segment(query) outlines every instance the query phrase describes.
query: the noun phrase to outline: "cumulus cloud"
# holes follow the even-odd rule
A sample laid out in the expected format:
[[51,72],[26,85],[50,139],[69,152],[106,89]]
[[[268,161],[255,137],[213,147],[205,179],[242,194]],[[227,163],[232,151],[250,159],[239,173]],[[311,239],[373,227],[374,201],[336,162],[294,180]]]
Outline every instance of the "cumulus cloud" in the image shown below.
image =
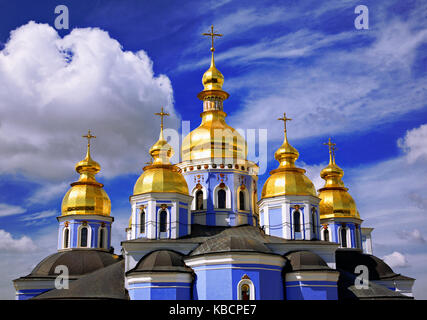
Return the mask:
[[0,204],[0,217],[8,216],[12,215],[21,214],[27,211],[26,210],[26,209],[19,206],[12,205],[1,203]]
[[405,136],[405,137],[398,140],[398,145],[403,149],[406,154],[408,161],[411,163],[419,159],[427,159],[427,123],[421,126],[408,131]]
[[22,236],[22,237],[18,239],[14,239],[10,233],[2,229],[0,229],[0,252],[6,252],[21,253],[30,252],[36,249],[37,247],[32,240],[32,239],[26,236]]
[[[50,25],[30,22],[11,32],[9,39],[0,53],[0,147],[2,151],[0,162],[0,173],[20,173],[30,177],[52,180],[62,180],[73,175],[73,165],[84,157],[86,145],[81,137],[89,128],[98,137],[92,144],[92,157],[102,165],[101,174],[108,177],[138,172],[141,166],[148,158],[148,148],[154,143],[159,131],[159,121],[153,114],[163,106],[172,116],[166,120],[166,127],[177,127],[178,117],[173,107],[173,93],[170,80],[164,75],[154,75],[153,63],[143,49],[135,53],[123,49],[119,42],[111,38],[108,33],[97,28],[74,29],[62,39]],[[51,190],[44,190],[49,194]]]
[[408,262],[406,258],[402,253],[395,251],[394,252],[388,255],[387,255],[382,258],[386,264],[388,264],[391,268],[400,267],[400,268],[409,266]]

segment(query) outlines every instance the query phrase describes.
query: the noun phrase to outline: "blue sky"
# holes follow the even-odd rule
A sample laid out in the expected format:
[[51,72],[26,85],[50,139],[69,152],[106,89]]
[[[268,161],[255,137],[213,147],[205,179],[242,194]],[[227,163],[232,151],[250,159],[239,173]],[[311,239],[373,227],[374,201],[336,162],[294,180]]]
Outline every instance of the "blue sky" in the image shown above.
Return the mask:
[[[130,212],[128,200],[141,168],[148,159],[148,150],[158,136],[158,121],[153,114],[163,105],[171,114],[165,125],[179,130],[181,121],[190,121],[192,130],[199,125],[202,105],[195,95],[202,90],[201,78],[209,63],[209,40],[201,36],[212,25],[225,36],[216,41],[216,64],[225,77],[224,89],[232,95],[224,104],[229,124],[242,129],[268,129],[268,171],[260,177],[259,191],[270,170],[278,166],[272,154],[282,142],[282,124],[275,120],[285,112],[293,119],[288,125],[290,142],[300,151],[299,166],[304,167],[317,188],[321,187],[320,171],[328,159],[327,149],[322,144],[331,136],[338,146],[337,162],[345,171],[344,181],[355,199],[365,226],[374,227],[374,254],[387,260],[395,271],[417,278],[415,289],[416,297],[427,298],[427,276],[424,271],[427,260],[427,199],[425,192],[427,185],[427,27],[425,17],[427,6],[424,1],[225,1],[15,1],[0,1],[0,151],[0,235],[3,243],[0,247],[0,298],[13,298],[13,290],[10,280],[26,273],[45,256],[56,250],[56,220],[62,199],[70,183],[78,179],[73,166],[84,157],[85,143],[81,137],[90,127],[98,138],[93,144],[93,156],[102,166],[99,177],[111,199],[115,224],[114,245],[118,250]],[[70,15],[70,29],[56,31],[54,8],[60,4],[67,5]],[[369,9],[369,30],[356,30],[354,7],[364,3]],[[66,52],[72,52],[71,62],[65,62]]]

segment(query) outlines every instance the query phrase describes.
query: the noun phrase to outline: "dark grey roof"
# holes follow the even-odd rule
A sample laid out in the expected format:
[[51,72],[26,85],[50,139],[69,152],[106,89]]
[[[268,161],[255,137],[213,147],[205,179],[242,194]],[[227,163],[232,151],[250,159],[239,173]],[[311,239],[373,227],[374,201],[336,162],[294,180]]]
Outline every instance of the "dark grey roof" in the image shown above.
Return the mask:
[[358,250],[344,249],[340,249],[336,251],[336,266],[341,269],[353,274],[356,266],[360,265],[364,265],[368,267],[370,280],[415,280],[409,277],[394,273],[393,271],[384,261],[377,257],[372,255],[366,254]]
[[47,299],[51,300],[66,299],[110,299],[129,300],[128,294],[124,286],[124,259],[109,266],[82,277],[74,281],[69,284],[69,289],[54,289],[34,297],[35,300],[43,300]]
[[368,281],[368,288],[364,289],[356,289],[355,283],[356,275],[350,273],[343,270],[337,269],[341,272],[338,281],[338,300],[379,300],[400,299],[410,300],[414,298],[412,298],[391,290],[387,288],[372,281]]
[[59,265],[63,265],[68,266],[69,276],[79,276],[90,273],[94,271],[106,267],[120,260],[118,255],[99,250],[72,249],[72,250],[58,252],[51,255],[42,260],[32,271],[30,274],[22,278],[44,278],[57,277],[59,273],[55,273],[55,268]]
[[285,257],[287,261],[284,268],[284,272],[289,272],[307,270],[305,271],[312,270],[331,270],[323,259],[316,254],[312,252],[304,250],[296,251],[286,254]]
[[127,272],[127,274],[138,272],[161,272],[165,271],[182,272],[192,272],[192,269],[186,266],[183,260],[183,255],[177,252],[169,250],[158,250],[150,253],[141,258],[137,265],[132,269]]
[[219,236],[213,237],[209,239],[196,248],[190,255],[191,256],[199,255],[203,254],[219,252],[242,251],[269,253],[272,251],[266,247],[264,243],[255,238],[249,237],[246,238],[242,236],[236,235],[227,235],[224,231],[224,235],[222,234]]

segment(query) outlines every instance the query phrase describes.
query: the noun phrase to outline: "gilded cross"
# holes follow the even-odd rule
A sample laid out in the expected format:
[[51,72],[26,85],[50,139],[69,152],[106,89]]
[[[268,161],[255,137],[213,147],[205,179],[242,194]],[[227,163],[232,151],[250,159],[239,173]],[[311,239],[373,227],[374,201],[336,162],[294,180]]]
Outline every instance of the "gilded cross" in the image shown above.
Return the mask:
[[161,130],[163,130],[163,119],[165,116],[169,116],[170,115],[169,113],[165,113],[163,108],[162,106],[161,111],[160,113],[155,113],[155,115],[159,115],[161,118]]
[[280,120],[284,122],[284,130],[286,133],[287,128],[286,130],[286,123],[287,121],[291,121],[292,120],[291,118],[287,118],[286,115],[286,113],[284,113],[282,118],[278,118],[277,120]]
[[90,147],[90,140],[95,138],[97,137],[91,134],[91,130],[88,130],[88,131],[87,135],[83,135],[82,137],[87,139],[88,141],[88,147]]
[[328,146],[329,150],[329,154],[331,155],[331,158],[333,154],[334,156],[334,151],[336,150],[335,145],[336,147],[336,143],[332,143],[331,140],[331,138],[329,138],[328,143],[323,143],[323,144]]
[[211,25],[211,32],[209,33],[203,33],[202,35],[206,36],[210,36],[211,38],[212,44],[211,51],[213,52],[215,51],[214,44],[214,37],[220,37],[224,36],[222,34],[214,33],[214,27],[215,26]]

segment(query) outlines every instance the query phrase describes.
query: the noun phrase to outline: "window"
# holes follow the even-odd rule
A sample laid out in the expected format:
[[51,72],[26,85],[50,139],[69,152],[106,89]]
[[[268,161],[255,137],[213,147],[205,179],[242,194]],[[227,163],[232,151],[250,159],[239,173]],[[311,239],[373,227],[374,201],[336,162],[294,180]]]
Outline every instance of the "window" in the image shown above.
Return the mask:
[[167,230],[167,212],[164,210],[163,209],[160,213],[160,226],[159,231],[162,232],[166,232]]
[[250,288],[248,284],[243,284],[241,287],[241,300],[250,300]]
[[324,229],[323,234],[323,240],[325,241],[329,241],[329,231],[328,229]]
[[314,235],[317,235],[317,218],[315,208],[313,208],[312,211],[312,226]]
[[224,189],[220,189],[217,194],[218,196],[218,208],[221,209],[225,209],[226,207],[226,191]]
[[243,279],[238,283],[237,288],[237,299],[240,300],[255,300],[255,290],[253,282],[245,275],[241,278]]
[[80,231],[80,246],[83,247],[87,247],[88,245],[88,228],[86,227],[82,227]]
[[239,209],[241,210],[245,210],[245,195],[243,191],[240,191],[239,194],[239,202],[240,206]]
[[196,201],[195,211],[196,210],[203,210],[203,192],[202,190],[198,190],[195,195]]
[[102,228],[100,229],[100,233],[99,238],[100,236],[99,242],[99,246],[100,248],[104,248],[105,244],[105,238],[104,240],[105,234],[105,232],[104,228]]
[[347,229],[344,227],[342,227],[340,231],[341,239],[341,246],[345,248],[347,247]]
[[355,232],[356,244],[356,248],[361,248],[360,233],[360,229],[359,225],[356,225]]
[[140,213],[140,233],[145,233],[145,217],[146,215],[144,210],[142,209]]
[[69,246],[69,229],[67,228],[64,229],[63,238],[63,246],[64,248],[68,248]]
[[300,214],[300,212],[299,210],[295,210],[293,214],[294,230],[294,232],[301,232]]

